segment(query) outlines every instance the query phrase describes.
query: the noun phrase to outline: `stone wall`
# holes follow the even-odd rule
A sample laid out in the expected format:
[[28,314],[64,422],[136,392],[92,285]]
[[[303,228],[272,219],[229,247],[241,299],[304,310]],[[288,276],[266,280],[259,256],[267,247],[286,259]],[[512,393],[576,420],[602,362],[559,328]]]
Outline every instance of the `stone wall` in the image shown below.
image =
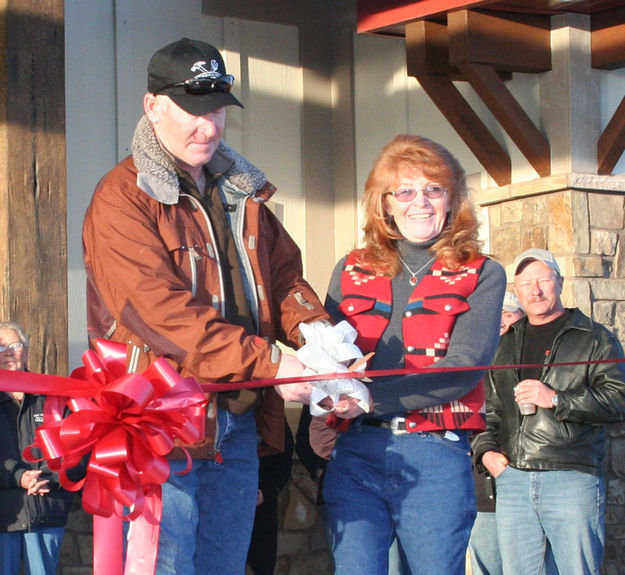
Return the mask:
[[[621,342],[625,343],[625,181],[622,177],[607,177],[570,174],[476,193],[476,201],[487,207],[488,214],[491,254],[506,266],[509,283],[513,282],[511,264],[517,254],[531,247],[547,248],[553,252],[559,262],[564,278],[563,301],[567,307],[579,307],[582,311],[614,332]],[[606,552],[603,568],[604,575],[625,574],[625,425],[619,424],[608,427],[606,486],[607,490],[606,521]]]

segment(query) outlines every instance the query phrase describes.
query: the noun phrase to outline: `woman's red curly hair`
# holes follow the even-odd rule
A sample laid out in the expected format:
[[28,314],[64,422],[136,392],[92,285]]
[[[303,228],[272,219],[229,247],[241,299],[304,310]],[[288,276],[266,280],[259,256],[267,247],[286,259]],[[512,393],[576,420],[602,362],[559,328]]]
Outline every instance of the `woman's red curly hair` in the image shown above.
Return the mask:
[[450,268],[457,268],[480,255],[480,243],[478,239],[478,223],[473,203],[468,196],[465,173],[459,162],[447,149],[431,140],[417,135],[402,134],[397,136],[384,147],[374,164],[366,182],[362,205],[365,221],[363,226],[364,236],[364,249],[360,251],[359,261],[374,272],[393,276],[397,274],[400,266],[397,252],[396,241],[403,238],[395,223],[387,214],[384,207],[385,196],[396,188],[399,182],[399,172],[406,170],[420,170],[427,178],[448,187],[450,209],[444,228],[431,249],[434,255]]

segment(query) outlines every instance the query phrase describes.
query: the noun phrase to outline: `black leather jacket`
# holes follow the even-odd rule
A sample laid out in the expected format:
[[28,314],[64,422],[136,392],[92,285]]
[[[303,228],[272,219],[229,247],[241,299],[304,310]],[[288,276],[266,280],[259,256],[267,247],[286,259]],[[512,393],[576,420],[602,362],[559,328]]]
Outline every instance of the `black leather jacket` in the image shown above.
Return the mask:
[[[576,308],[555,338],[539,380],[557,391],[559,405],[554,409],[538,408],[535,415],[521,416],[512,390],[519,381],[518,369],[491,370],[486,379],[487,409],[487,429],[473,440],[473,448],[476,461],[480,465],[482,455],[489,450],[505,453],[512,467],[524,470],[576,470],[601,476],[603,469],[605,430],[604,425],[625,419],[625,363],[601,363],[588,365],[554,366],[549,364],[623,358],[623,349],[614,335],[601,325],[591,320]],[[528,318],[524,318],[512,325],[510,331],[502,336],[493,365],[519,364],[522,343]]]

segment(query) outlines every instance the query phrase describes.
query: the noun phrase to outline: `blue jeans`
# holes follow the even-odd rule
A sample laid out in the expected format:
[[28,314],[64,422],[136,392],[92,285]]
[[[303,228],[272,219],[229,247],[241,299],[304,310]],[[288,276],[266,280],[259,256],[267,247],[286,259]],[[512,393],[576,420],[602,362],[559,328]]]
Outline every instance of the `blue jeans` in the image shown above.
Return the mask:
[[508,466],[497,478],[497,528],[505,575],[531,575],[544,573],[550,575],[554,572],[553,568],[545,567],[545,555],[549,544],[560,574],[599,575],[604,549],[604,524],[605,490],[602,478],[586,473],[575,471],[522,471]]
[[392,434],[390,430],[366,426],[354,421],[349,431],[339,437],[327,469],[323,493],[335,564],[335,575],[380,575],[388,572],[389,548],[396,536],[404,575],[464,575],[466,549],[475,514],[475,500],[468,440],[465,433],[458,432],[459,440],[453,441],[428,433]]
[[56,528],[36,528],[29,532],[6,532],[0,533],[0,574],[5,575],[20,575],[20,563],[23,562],[26,575],[55,575],[60,554],[60,550],[64,535],[64,527]]
[[471,533],[469,544],[469,549],[472,571],[472,575],[503,575],[502,561],[497,538],[496,519],[495,512],[478,512]]
[[235,415],[224,410],[218,410],[219,435],[216,446],[223,457],[222,464],[212,460],[193,460],[193,470],[185,475],[175,475],[186,466],[186,461],[171,461],[171,476],[163,486],[163,508],[156,575],[244,575],[248,548],[252,530],[255,511],[258,481],[258,465],[256,428],[253,410],[241,415]]

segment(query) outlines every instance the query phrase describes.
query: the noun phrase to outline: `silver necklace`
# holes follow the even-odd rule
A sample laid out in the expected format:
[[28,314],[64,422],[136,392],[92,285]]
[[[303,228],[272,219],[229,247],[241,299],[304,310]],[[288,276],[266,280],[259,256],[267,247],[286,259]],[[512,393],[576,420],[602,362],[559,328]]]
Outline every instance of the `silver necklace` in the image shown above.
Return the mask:
[[413,272],[401,256],[398,256],[400,261],[406,269],[410,273],[411,277],[408,280],[411,286],[415,286],[418,282],[417,275],[434,261],[435,256],[430,259],[415,272]]

